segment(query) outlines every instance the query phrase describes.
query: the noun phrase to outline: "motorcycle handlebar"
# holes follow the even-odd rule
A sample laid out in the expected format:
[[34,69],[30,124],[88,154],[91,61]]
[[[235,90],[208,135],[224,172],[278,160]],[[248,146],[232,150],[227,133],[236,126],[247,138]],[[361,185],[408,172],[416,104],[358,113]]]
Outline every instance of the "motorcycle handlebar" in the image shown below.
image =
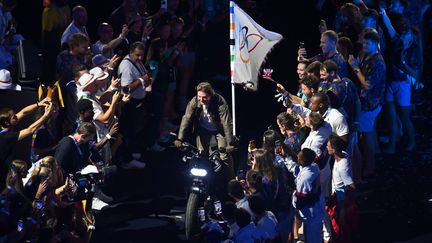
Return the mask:
[[[183,142],[181,147],[179,148],[184,151],[189,149],[190,152],[196,156],[198,156],[203,151],[201,151],[196,147],[187,142]],[[211,153],[207,156],[210,158],[214,157],[216,154],[220,153],[224,153],[226,152],[226,148],[225,147],[221,147],[217,149],[216,149]]]

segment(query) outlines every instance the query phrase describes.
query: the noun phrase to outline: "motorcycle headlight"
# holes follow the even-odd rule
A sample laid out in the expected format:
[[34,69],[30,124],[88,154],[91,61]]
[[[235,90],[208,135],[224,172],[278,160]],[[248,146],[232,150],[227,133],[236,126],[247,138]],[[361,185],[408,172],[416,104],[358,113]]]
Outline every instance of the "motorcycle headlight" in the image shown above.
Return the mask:
[[190,172],[193,176],[204,177],[207,175],[207,171],[205,169],[193,168],[190,171]]

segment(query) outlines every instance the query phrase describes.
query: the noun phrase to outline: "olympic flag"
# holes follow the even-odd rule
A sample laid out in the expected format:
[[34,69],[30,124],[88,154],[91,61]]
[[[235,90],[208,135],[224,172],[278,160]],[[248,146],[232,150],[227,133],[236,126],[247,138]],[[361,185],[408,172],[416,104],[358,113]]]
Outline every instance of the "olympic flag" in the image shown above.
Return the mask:
[[283,38],[280,34],[266,30],[258,24],[231,0],[230,3],[230,58],[232,102],[233,126],[233,134],[236,135],[236,118],[235,95],[235,84],[241,84],[245,90],[252,91],[257,91],[258,87],[258,77],[260,68],[264,61],[267,55],[276,44]]
[[255,91],[258,89],[258,77],[260,68],[269,52],[273,47],[276,44],[283,38],[280,34],[266,30],[258,24],[231,0],[230,5],[230,33],[231,43],[230,47],[231,73],[231,82],[234,83],[243,85],[246,90]]

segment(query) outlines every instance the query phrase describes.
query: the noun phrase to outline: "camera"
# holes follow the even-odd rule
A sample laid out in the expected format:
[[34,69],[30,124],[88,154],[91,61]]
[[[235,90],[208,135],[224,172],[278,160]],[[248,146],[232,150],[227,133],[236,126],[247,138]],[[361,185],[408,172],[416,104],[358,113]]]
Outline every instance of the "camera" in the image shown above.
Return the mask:
[[83,200],[88,198],[89,194],[90,194],[94,193],[95,185],[100,185],[104,183],[104,177],[102,173],[94,173],[84,174],[77,173],[73,178],[76,188],[76,194],[73,199],[74,201],[78,201]]

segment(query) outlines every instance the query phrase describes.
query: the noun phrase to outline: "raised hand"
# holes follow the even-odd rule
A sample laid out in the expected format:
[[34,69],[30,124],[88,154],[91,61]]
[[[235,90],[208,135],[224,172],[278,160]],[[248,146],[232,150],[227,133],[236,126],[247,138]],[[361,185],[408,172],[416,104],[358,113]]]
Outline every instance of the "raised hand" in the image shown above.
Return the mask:
[[114,76],[111,80],[111,84],[109,85],[114,89],[112,90],[116,90],[121,80],[119,79],[121,78],[114,78]]
[[48,185],[48,180],[45,180],[41,182],[38,187],[35,198],[37,199],[41,199],[42,195],[47,191]]
[[120,59],[120,58],[117,54],[115,55],[111,58],[109,62],[108,67],[109,68],[113,69],[118,66]]
[[112,99],[112,104],[116,104],[118,101],[120,96],[120,92],[118,91],[117,91],[113,94]]

